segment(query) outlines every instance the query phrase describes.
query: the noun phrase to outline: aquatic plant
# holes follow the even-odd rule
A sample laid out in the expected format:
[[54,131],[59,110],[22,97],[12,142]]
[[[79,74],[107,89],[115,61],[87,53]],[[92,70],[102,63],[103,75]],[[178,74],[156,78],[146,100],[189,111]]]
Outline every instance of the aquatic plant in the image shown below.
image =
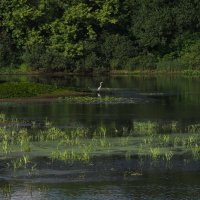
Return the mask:
[[147,137],[143,139],[143,141],[145,145],[149,145],[153,143],[153,137]]
[[11,161],[11,165],[13,169],[13,170],[15,173],[17,169],[22,168],[26,168],[28,163],[30,162],[30,159],[28,155],[23,155],[22,157],[15,159]]
[[12,190],[11,189],[11,185],[10,184],[6,184],[2,186],[1,185],[1,190],[2,194],[5,199],[11,199],[11,194]]
[[171,146],[172,144],[171,138],[169,134],[161,134],[163,135],[159,135],[158,140],[159,138],[159,144],[162,146]]
[[146,121],[148,122],[142,122],[134,121],[133,124],[134,131],[138,134],[146,135],[150,135],[155,134],[157,133],[158,125],[156,122]]
[[97,134],[101,137],[105,137],[104,138],[106,137],[106,133],[107,131],[106,127],[102,126],[100,126],[97,132],[100,134]]
[[45,118],[44,126],[47,127],[53,126],[52,125],[52,123],[50,121],[49,122],[47,118]]
[[[11,166],[15,172],[18,168],[24,168],[28,167],[31,168],[31,158],[24,152],[30,152],[30,155],[34,155],[40,149],[42,155],[49,157],[53,160],[60,160],[72,162],[77,161],[88,161],[94,156],[112,154],[119,154],[124,156],[127,160],[131,159],[132,155],[138,155],[138,160],[147,158],[154,162],[161,159],[167,163],[169,163],[178,150],[180,154],[191,153],[191,159],[199,159],[200,152],[199,148],[200,138],[198,134],[193,134],[189,133],[185,134],[175,134],[171,133],[167,134],[160,133],[158,123],[154,122],[140,122],[135,124],[134,132],[130,131],[129,133],[126,127],[125,134],[123,129],[118,128],[119,133],[116,134],[114,129],[109,130],[104,126],[102,125],[96,128],[77,128],[62,130],[49,124],[48,126],[45,125],[39,128],[37,127],[37,123],[33,122],[35,125],[28,129],[17,127],[0,127],[0,154],[6,158],[13,155],[18,155],[18,159],[13,159]],[[30,168],[30,174],[32,173]],[[136,130],[138,131],[136,135]]]
[[100,138],[99,140],[99,144],[101,148],[102,147],[106,148],[111,146],[111,145],[108,141],[108,140],[104,138]]
[[89,136],[89,130],[86,128],[78,128],[80,127],[73,129],[68,133],[71,139],[81,138],[85,138],[85,137]]
[[90,155],[89,152],[86,151],[82,152],[77,152],[72,149],[73,150],[66,150],[63,152],[56,150],[57,151],[52,151],[50,157],[54,160],[60,160],[73,162],[78,160],[79,161],[88,161],[90,159]]
[[160,149],[158,148],[150,148],[150,155],[149,155],[152,160],[154,161],[158,159],[160,155]]
[[28,133],[27,129],[22,129],[18,132],[19,134],[18,141],[20,145],[21,149],[21,151],[29,152],[30,150],[30,137]]
[[195,160],[199,160],[200,158],[200,146],[197,144],[195,144],[195,145],[191,147],[191,151],[192,155]]
[[124,146],[128,145],[129,141],[129,137],[128,136],[126,137],[121,137],[119,138],[120,142],[121,147],[122,146]]
[[200,124],[192,124],[187,127],[187,131],[190,133],[200,133]]
[[2,143],[2,149],[5,154],[7,154],[11,152],[10,146],[8,140],[7,139],[7,135],[6,135]]
[[170,139],[169,135],[163,135],[162,138],[163,138],[163,142],[167,144],[169,143]]
[[6,120],[6,115],[4,113],[0,113],[0,122],[5,122]]
[[190,135],[192,136],[188,136],[186,139],[186,144],[188,147],[192,146],[197,142],[198,138],[198,136],[196,135]]
[[174,136],[173,142],[173,146],[176,147],[180,146],[184,143],[183,142],[180,137],[176,136],[175,138]]
[[130,151],[126,151],[125,156],[126,160],[130,160],[131,159],[132,151],[128,150]]
[[170,162],[174,154],[172,151],[167,151],[169,152],[165,152],[164,155],[164,160],[166,160],[166,162]]
[[171,124],[171,129],[173,133],[176,133],[178,130],[178,122],[176,121],[172,121]]

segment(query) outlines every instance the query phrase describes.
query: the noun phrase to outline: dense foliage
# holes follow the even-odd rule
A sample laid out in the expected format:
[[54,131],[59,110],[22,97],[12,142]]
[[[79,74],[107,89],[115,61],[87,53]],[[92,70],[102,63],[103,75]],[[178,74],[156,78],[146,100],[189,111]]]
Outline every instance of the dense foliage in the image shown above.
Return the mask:
[[82,72],[107,71],[111,69],[158,69],[167,70],[200,69],[200,1],[196,0],[176,0],[178,1],[167,0],[78,0],[0,0],[0,68],[14,68],[18,66],[29,66],[32,70],[53,71]]

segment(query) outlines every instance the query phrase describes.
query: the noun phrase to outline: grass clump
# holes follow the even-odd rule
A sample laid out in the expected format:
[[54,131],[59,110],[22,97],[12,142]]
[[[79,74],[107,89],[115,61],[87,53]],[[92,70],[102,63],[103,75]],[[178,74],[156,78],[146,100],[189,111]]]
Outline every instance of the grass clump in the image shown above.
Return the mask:
[[149,153],[150,158],[154,161],[157,160],[160,155],[160,149],[158,148],[150,148],[150,155]]
[[144,122],[135,122],[134,120],[133,125],[133,127],[135,132],[140,135],[152,135],[157,133],[158,125],[156,122],[150,122],[152,121]]
[[191,133],[200,133],[200,124],[192,124],[187,127],[187,131]]
[[200,146],[197,144],[195,144],[195,145],[191,147],[191,152],[192,156],[195,160],[199,160],[200,158]]

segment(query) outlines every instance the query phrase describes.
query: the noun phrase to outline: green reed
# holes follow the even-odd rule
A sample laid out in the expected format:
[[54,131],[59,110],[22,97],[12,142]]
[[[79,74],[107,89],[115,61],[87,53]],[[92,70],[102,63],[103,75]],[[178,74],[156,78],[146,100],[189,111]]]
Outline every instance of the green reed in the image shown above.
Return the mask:
[[160,149],[156,147],[157,148],[150,148],[150,155],[149,155],[152,160],[154,161],[158,159],[160,155]]
[[28,155],[24,155],[20,158],[18,158],[11,161],[11,165],[13,169],[13,170],[15,173],[17,169],[23,168],[27,168],[27,164],[30,163],[30,159]]
[[134,121],[133,124],[134,131],[138,134],[145,135],[150,135],[155,134],[157,133],[158,125],[156,122],[150,122],[152,121],[144,122],[138,122]]
[[[43,150],[43,144],[49,149],[45,155],[49,157],[53,160],[76,161],[88,161],[95,155],[119,152],[124,155],[126,159],[131,159],[132,155],[138,155],[139,157],[146,156],[153,161],[161,159],[168,163],[169,163],[175,154],[177,149],[184,154],[186,152],[191,154],[193,159],[197,160],[200,159],[199,152],[200,152],[199,148],[200,138],[197,133],[198,131],[197,124],[188,126],[188,134],[179,134],[177,122],[171,122],[167,124],[167,126],[159,124],[156,122],[147,121],[149,122],[134,122],[133,131],[125,127],[118,129],[118,133],[115,132],[116,126],[112,133],[106,127],[102,125],[95,129],[83,128],[78,128],[63,130],[52,126],[50,122],[40,129],[36,128],[38,123],[33,122],[30,129],[15,127],[7,128],[9,127],[4,127],[0,128],[0,154],[7,158],[14,153],[20,154],[20,158],[14,159],[12,164],[14,172],[19,168],[26,167],[28,163],[31,163],[31,157],[29,157],[34,150],[34,146],[41,142],[41,153]],[[170,131],[162,134],[158,131],[162,129]],[[52,150],[50,149],[50,145],[54,145]],[[25,151],[27,156],[24,156]]]
[[200,146],[197,144],[196,144],[192,146],[191,149],[191,153],[193,157],[195,160],[199,160],[200,158]]
[[6,184],[6,185],[1,186],[1,191],[0,191],[3,195],[5,200],[6,199],[11,199],[11,195],[12,191],[11,186],[10,184]]
[[165,159],[167,163],[170,162],[174,154],[172,151],[167,151],[169,152],[165,152],[163,157],[164,161]]
[[187,127],[187,131],[190,133],[200,133],[200,124],[192,124]]
[[0,113],[0,122],[5,122],[6,120],[6,115],[4,113]]

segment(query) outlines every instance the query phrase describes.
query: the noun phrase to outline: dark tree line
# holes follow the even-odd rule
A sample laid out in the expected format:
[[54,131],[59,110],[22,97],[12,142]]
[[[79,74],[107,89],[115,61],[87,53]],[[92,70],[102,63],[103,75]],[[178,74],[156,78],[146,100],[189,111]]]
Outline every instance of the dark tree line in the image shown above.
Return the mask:
[[0,68],[15,68],[21,66],[29,66],[32,70],[55,71],[82,72],[103,71],[113,69],[126,69],[130,70],[145,69],[179,70],[186,69],[200,69],[200,0],[93,0],[0,0]]

